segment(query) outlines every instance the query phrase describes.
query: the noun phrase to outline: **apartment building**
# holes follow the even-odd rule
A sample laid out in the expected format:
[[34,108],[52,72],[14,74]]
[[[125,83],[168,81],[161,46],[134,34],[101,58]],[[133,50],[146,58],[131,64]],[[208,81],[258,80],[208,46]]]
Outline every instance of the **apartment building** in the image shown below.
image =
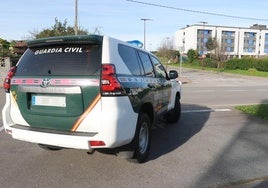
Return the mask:
[[[266,25],[261,25],[255,24],[248,28],[237,27],[221,26],[210,25],[202,24],[193,24],[195,25],[188,26],[179,30],[175,34],[175,48],[185,53],[190,49],[198,50],[200,55],[210,53],[206,48],[206,43],[209,38],[215,38],[219,47],[218,46],[218,50],[222,53],[229,56],[241,57],[246,55],[249,56],[261,56],[268,55],[268,30]],[[213,51],[211,53],[214,53],[214,49]]]

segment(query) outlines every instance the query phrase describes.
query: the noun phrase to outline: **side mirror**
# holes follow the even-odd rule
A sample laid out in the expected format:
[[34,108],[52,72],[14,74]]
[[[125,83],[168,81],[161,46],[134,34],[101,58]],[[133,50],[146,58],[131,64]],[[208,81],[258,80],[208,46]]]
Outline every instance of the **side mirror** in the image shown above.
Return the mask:
[[169,73],[169,78],[172,79],[176,79],[178,76],[178,72],[175,70],[170,70]]

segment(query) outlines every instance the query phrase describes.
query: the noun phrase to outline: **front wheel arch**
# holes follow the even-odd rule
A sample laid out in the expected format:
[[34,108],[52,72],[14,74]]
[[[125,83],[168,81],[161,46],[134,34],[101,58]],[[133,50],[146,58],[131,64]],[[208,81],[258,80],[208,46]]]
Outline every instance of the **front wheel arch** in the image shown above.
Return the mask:
[[167,122],[171,123],[175,123],[180,119],[181,111],[180,95],[180,93],[177,93],[175,99],[175,101],[174,108],[169,111],[166,115],[166,118]]

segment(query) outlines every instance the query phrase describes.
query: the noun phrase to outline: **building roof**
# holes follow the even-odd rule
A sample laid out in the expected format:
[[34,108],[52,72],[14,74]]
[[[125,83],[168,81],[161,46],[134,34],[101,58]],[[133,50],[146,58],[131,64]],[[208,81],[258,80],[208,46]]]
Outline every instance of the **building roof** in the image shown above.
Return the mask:
[[249,29],[264,30],[268,30],[266,25],[253,24],[252,26],[248,27],[242,27],[226,26],[216,25],[200,24],[195,24],[191,25],[187,25],[186,27],[180,29],[184,29],[186,28],[195,26],[206,27],[217,27],[215,28],[219,27],[230,28],[245,29]]

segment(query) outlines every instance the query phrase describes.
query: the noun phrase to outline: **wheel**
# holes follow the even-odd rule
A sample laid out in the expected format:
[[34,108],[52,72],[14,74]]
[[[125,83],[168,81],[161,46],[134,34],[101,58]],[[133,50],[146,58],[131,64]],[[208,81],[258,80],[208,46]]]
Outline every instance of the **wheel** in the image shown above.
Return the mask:
[[136,131],[134,139],[134,159],[138,161],[137,162],[141,163],[145,161],[147,158],[148,157],[151,144],[151,121],[148,115],[144,113],[140,113],[138,119]]
[[173,109],[169,111],[166,117],[167,121],[170,123],[176,123],[180,118],[181,112],[181,108],[180,99],[178,95],[176,95],[175,104],[174,108]]
[[63,149],[61,147],[48,145],[42,144],[38,144],[39,147],[45,150],[55,151]]

